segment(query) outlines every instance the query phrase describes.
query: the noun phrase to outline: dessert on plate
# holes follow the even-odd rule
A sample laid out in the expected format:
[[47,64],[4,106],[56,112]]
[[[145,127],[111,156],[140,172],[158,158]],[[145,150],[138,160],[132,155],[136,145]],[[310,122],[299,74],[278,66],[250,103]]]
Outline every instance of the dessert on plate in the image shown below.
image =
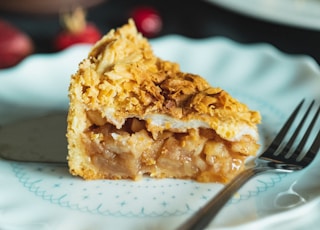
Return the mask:
[[68,161],[70,172],[85,179],[127,179],[138,180],[145,175],[155,178],[172,178],[191,179],[203,182],[227,182],[244,168],[244,162],[247,157],[255,155],[259,147],[257,126],[261,119],[259,112],[250,110],[247,106],[234,98],[221,88],[210,86],[206,80],[197,74],[186,73],[181,71],[177,63],[163,60],[155,55],[149,42],[137,30],[133,21],[129,19],[128,23],[117,29],[112,30],[93,46],[87,57],[80,63],[77,72],[72,75],[69,91],[70,107],[69,106],[67,135],[68,143]]

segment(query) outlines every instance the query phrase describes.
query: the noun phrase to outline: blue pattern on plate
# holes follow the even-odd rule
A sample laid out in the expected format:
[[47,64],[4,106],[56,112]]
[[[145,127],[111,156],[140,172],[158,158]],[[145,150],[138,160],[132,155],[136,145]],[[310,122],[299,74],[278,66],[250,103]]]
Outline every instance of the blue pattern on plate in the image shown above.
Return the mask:
[[[68,174],[66,168],[45,165],[41,166],[36,164],[32,165],[23,163],[11,163],[12,168],[15,175],[23,186],[36,195],[44,200],[61,207],[88,213],[107,216],[130,217],[152,217],[179,216],[197,210],[198,207],[193,205],[193,200],[202,200],[204,203],[212,197],[217,191],[211,188],[212,184],[204,184],[191,181],[162,179],[157,181],[155,186],[155,180],[147,178],[139,182],[117,181],[104,180],[102,181],[84,181],[81,179],[75,178]],[[258,179],[252,182],[255,186],[251,189],[241,192],[230,200],[229,204],[233,204],[255,197],[273,187],[283,179],[285,174],[273,174],[263,179]],[[185,191],[184,196],[181,198],[179,190]],[[146,196],[146,190],[150,195]]]

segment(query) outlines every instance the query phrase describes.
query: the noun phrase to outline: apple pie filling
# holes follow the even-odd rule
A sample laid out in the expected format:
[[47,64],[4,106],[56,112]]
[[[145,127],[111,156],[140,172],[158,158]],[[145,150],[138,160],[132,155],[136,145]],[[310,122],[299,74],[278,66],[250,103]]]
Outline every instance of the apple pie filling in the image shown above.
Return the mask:
[[128,118],[120,130],[108,122],[102,124],[103,118],[95,118],[95,120],[83,134],[83,139],[87,153],[92,163],[96,169],[104,178],[121,179],[140,179],[143,175],[147,175],[157,178],[189,178],[204,182],[225,182],[229,180],[236,174],[243,169],[244,161],[248,155],[254,155],[258,149],[258,145],[255,142],[249,135],[245,135],[239,140],[231,142],[223,139],[216,134],[214,130],[207,128],[191,128],[180,132],[177,130],[166,129],[155,135],[148,131],[146,121],[135,118]]

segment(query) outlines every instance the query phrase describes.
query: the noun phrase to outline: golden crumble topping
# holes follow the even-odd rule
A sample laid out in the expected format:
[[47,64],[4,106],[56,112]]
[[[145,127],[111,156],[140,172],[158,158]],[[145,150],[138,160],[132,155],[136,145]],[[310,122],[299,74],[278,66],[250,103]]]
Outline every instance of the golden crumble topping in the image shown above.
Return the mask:
[[[154,55],[151,47],[147,40],[138,33],[132,20],[128,24],[117,30],[113,30],[94,46],[86,59],[80,65],[78,73],[73,77],[72,81],[77,81],[82,87],[82,99],[89,110],[97,110],[112,116],[112,120],[107,120],[120,128],[124,123],[126,118],[132,116],[138,116],[142,118],[149,114],[156,113],[162,113],[183,120],[198,119],[203,120],[225,138],[232,138],[237,130],[231,128],[243,122],[252,127],[261,120],[258,112],[250,111],[247,106],[235,100],[226,92],[219,88],[212,88],[201,76],[181,72],[177,63],[162,60]],[[228,129],[222,126],[228,122]]]

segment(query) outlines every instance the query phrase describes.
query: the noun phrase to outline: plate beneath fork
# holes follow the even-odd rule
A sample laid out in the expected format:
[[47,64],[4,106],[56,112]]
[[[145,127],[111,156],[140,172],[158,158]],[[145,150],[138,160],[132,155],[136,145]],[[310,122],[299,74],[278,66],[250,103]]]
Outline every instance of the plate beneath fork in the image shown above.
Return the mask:
[[[211,198],[224,185],[212,183],[204,184],[181,180],[157,180],[146,178],[140,182],[124,181],[86,181],[70,176],[66,167],[60,166],[26,163],[17,163],[0,160],[0,228],[27,229],[104,229],[108,228],[127,229],[173,229]],[[163,58],[179,62],[182,70],[197,73],[203,76],[213,85],[222,87],[254,109],[262,111],[263,120],[260,129],[262,148],[268,144],[293,108],[302,97],[320,99],[320,71],[315,61],[306,56],[291,56],[284,54],[267,44],[242,45],[221,37],[198,40],[193,40],[178,36],[168,36],[151,41],[156,53]],[[33,55],[15,68],[0,71],[0,125],[17,122],[31,117],[42,116],[52,111],[66,110],[68,106],[67,90],[71,73],[76,69],[81,57],[85,57],[90,47],[86,46],[75,46],[60,53],[44,55]],[[280,213],[287,218],[286,212],[293,213],[313,207],[310,201],[315,200],[315,209],[319,209],[317,198],[320,194],[320,184],[312,183],[320,177],[319,169],[312,167],[308,170],[288,175],[284,174],[270,174],[257,177],[241,189],[233,198],[210,226],[216,229],[247,229],[247,226],[257,226],[261,229],[270,227],[268,220],[278,221],[274,214]],[[308,222],[310,228],[320,223],[318,219]],[[319,159],[313,165],[320,164]],[[301,209],[292,209],[299,205]]]

